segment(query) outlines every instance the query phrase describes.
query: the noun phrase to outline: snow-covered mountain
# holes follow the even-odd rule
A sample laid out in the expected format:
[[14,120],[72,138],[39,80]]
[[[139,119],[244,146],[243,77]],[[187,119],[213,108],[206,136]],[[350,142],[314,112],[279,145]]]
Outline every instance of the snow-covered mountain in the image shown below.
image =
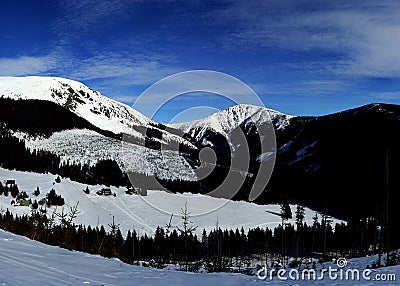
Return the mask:
[[259,127],[270,122],[274,124],[275,129],[279,130],[283,129],[289,125],[291,120],[294,116],[284,114],[274,110],[248,104],[240,104],[212,114],[206,118],[182,123],[170,124],[171,127],[178,129],[199,141],[205,136],[207,132],[212,131],[219,133],[226,137],[228,137],[231,132],[243,124],[246,125],[247,122],[255,122]]
[[180,153],[181,149],[192,151],[198,149],[191,142],[180,136],[179,132],[166,127],[148,118],[132,108],[104,96],[79,82],[67,79],[54,77],[33,77],[0,77],[0,122],[5,122],[14,136],[24,141],[26,146],[32,150],[44,150],[60,156],[63,161],[94,164],[99,160],[110,159],[117,161],[123,171],[152,175],[165,179],[172,179],[195,180],[196,176],[187,161]]
[[65,107],[79,116],[84,118],[94,125],[104,130],[120,133],[129,131],[132,125],[146,125],[153,121],[128,106],[104,96],[81,83],[76,81],[63,78],[51,77],[27,76],[29,77],[0,77],[0,95],[6,98],[30,100],[41,100],[53,102]]
[[36,100],[52,102],[64,107],[73,113],[86,120],[97,128],[117,134],[127,134],[136,138],[144,142],[144,133],[148,130],[152,130],[156,129],[161,134],[160,138],[155,138],[156,141],[167,144],[173,141],[193,147],[190,143],[179,136],[166,131],[159,127],[158,123],[153,121],[129,106],[113,100],[107,97],[79,82],[68,79],[56,77],[27,76],[29,77],[0,77],[0,97],[5,98],[28,100]]

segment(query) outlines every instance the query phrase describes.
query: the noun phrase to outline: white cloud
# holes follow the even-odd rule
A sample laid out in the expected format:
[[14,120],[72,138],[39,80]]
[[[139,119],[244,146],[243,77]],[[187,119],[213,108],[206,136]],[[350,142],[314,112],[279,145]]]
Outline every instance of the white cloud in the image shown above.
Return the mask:
[[102,79],[105,84],[112,84],[119,87],[137,85],[149,85],[164,77],[180,71],[182,69],[169,64],[170,60],[167,57],[163,58],[159,55],[143,54],[137,54],[125,55],[124,53],[108,52],[100,53],[95,56],[82,60],[75,59],[76,67],[71,71],[70,76],[81,80],[89,80]]
[[[67,53],[63,52],[62,48],[58,48],[57,52],[53,52],[45,56],[25,56],[13,58],[0,58],[0,76],[13,76],[42,75],[59,76],[89,83],[90,86],[97,89],[108,96],[120,99],[121,95],[127,96],[125,88],[148,86],[165,77],[183,70],[176,64],[175,60],[160,55],[144,54],[133,54],[127,55],[122,52],[99,52],[94,56],[82,60]],[[133,97],[128,101],[134,101]]]
[[42,74],[47,72],[56,66],[57,61],[56,57],[52,55],[39,57],[27,56],[23,56],[15,58],[0,58],[0,76],[18,76],[33,75]]

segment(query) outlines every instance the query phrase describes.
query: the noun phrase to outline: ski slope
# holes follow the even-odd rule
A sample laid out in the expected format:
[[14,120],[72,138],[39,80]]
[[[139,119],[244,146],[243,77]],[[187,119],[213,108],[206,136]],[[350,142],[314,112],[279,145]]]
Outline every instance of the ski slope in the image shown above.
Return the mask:
[[[217,221],[221,229],[227,229],[265,227],[273,228],[281,223],[279,205],[259,205],[242,201],[233,201],[196,194],[173,194],[162,191],[150,190],[147,197],[125,194],[125,188],[119,188],[111,187],[112,191],[116,193],[116,197],[112,196],[100,196],[94,193],[104,186],[89,186],[90,194],[88,195],[83,192],[87,185],[75,182],[68,179],[62,179],[61,183],[54,183],[57,176],[50,174],[40,174],[8,170],[0,168],[0,181],[15,179],[20,191],[26,191],[30,198],[38,200],[44,197],[53,188],[64,198],[66,203],[64,207],[67,210],[79,201],[79,214],[74,223],[94,226],[101,225],[108,226],[114,216],[116,223],[120,225],[121,232],[124,236],[129,229],[135,228],[138,233],[153,235],[157,226],[165,227],[173,213],[172,226],[180,226],[181,222],[180,213],[186,202],[188,209],[191,213],[191,219],[197,227],[197,234],[201,235],[203,229],[209,230],[214,229]],[[30,214],[31,208],[22,206],[11,206],[12,197],[0,195],[0,207],[4,210],[8,208],[12,213],[20,215],[25,214]],[[307,223],[312,223],[312,218],[316,213],[310,209],[306,209],[306,215],[305,219]],[[41,194],[37,197],[32,194],[38,185]],[[47,213],[51,214],[55,207],[51,206]],[[291,206],[293,215],[297,207],[293,205]],[[294,224],[294,219],[288,221]],[[340,220],[334,220],[334,224]],[[60,206],[57,211],[61,211]]]

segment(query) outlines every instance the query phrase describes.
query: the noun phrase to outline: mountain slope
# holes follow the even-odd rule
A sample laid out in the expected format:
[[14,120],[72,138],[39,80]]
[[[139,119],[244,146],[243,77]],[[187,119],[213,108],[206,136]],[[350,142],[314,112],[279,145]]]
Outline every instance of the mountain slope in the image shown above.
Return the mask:
[[23,141],[30,150],[44,150],[60,156],[62,161],[83,164],[88,163],[93,165],[100,160],[109,159],[116,160],[122,170],[167,179],[195,180],[196,178],[188,162],[190,153],[196,152],[197,148],[188,140],[180,136],[180,132],[154,122],[128,106],[112,100],[78,82],[62,78],[46,77],[0,77],[0,126],[2,130],[7,130]]
[[[400,154],[398,146],[400,146],[400,106],[387,104],[372,104],[325,116],[317,117],[293,118],[291,126],[280,133],[276,133],[279,139],[277,159],[274,172],[269,186],[271,191],[262,199],[266,201],[284,197],[300,203],[304,203],[320,210],[326,210],[339,217],[352,218],[363,216],[374,216],[381,219],[385,206],[387,182],[389,190],[390,202],[390,211],[394,216],[396,207],[396,200],[400,199],[399,194],[396,190],[400,187],[400,181],[396,175],[400,172]],[[386,165],[387,157],[389,161],[388,168]]]
[[31,76],[29,77],[0,77],[0,95],[6,98],[32,100],[41,100],[53,102],[66,108],[78,115],[84,118],[94,125],[102,129],[118,133],[126,132],[128,128],[133,125],[147,125],[152,121],[128,106],[101,95],[99,92],[93,90],[79,82],[67,79],[54,77],[43,77]]
[[[42,102],[51,102],[60,106],[85,120],[95,127],[104,131],[117,135],[121,138],[123,134],[128,134],[131,141],[145,145],[146,138],[153,142],[157,142],[156,146],[162,144],[168,145],[173,142],[195,148],[192,144],[178,135],[167,131],[164,127],[148,118],[130,107],[126,105],[106,97],[79,82],[67,79],[54,77],[46,77],[30,76],[28,77],[0,77],[0,98],[5,99],[37,101]],[[151,142],[147,145],[152,146]]]
[[[387,104],[371,104],[325,116],[315,117],[295,117],[283,115],[276,112],[270,115],[275,127],[277,153],[275,167],[267,191],[258,198],[257,202],[264,203],[287,201],[304,204],[333,215],[348,219],[363,216],[374,216],[380,218],[385,207],[386,177],[386,157],[389,153],[389,202],[392,215],[394,215],[396,207],[395,201],[400,199],[399,194],[396,190],[400,187],[400,180],[394,175],[400,172],[400,140],[398,136],[400,132],[400,106]],[[265,159],[257,144],[262,139],[257,136],[256,129],[249,126],[249,118],[258,125],[264,123],[266,117],[262,116],[264,110],[258,107],[244,105],[239,105],[212,115],[204,119],[172,126],[190,134],[203,145],[210,146],[220,155],[228,148],[223,144],[230,135],[232,131],[240,126],[245,133],[252,159],[251,164],[256,166],[256,161]],[[220,160],[221,164],[230,164],[225,160]],[[215,179],[221,176],[217,173]]]

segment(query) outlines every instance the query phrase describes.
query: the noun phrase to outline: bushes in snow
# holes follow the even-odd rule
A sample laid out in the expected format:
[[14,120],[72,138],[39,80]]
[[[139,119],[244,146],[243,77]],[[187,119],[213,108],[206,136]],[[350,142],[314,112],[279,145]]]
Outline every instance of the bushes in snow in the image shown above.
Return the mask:
[[59,206],[65,205],[64,204],[65,202],[61,195],[57,195],[54,189],[51,189],[49,193],[47,195],[47,205],[50,206],[54,205]]

